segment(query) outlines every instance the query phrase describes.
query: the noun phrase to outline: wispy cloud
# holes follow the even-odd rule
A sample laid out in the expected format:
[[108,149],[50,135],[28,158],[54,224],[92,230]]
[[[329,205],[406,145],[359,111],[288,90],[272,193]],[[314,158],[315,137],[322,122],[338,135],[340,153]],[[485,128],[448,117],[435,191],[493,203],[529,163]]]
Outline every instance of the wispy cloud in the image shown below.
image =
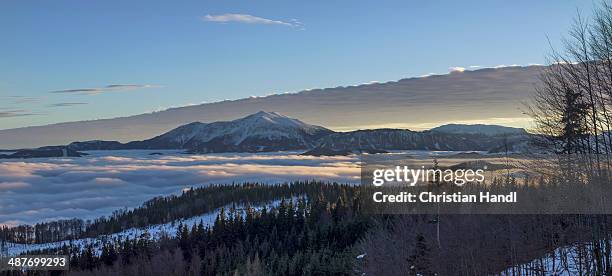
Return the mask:
[[30,96],[22,96],[12,95],[14,96],[10,96],[0,97],[1,98],[3,98],[15,104],[19,104],[34,103],[40,102],[43,98],[44,97]]
[[107,86],[104,88],[108,90],[111,89],[115,89],[119,90],[128,89],[149,88],[153,87],[153,85],[150,85],[132,84],[112,84]]
[[38,114],[31,113],[25,110],[0,110],[0,118],[8,118],[19,117],[36,115]]
[[247,14],[243,14],[225,13],[227,14],[213,15],[207,15],[203,17],[204,21],[212,22],[227,23],[232,22],[250,24],[280,25],[291,27],[297,27],[302,28],[303,24],[296,19],[291,19],[288,21],[274,20],[255,16]]
[[80,105],[85,105],[89,103],[79,102],[65,102],[63,103],[57,103],[48,105],[48,107],[66,107]]
[[93,95],[108,92],[112,92],[125,91],[146,88],[158,87],[154,85],[144,84],[111,84],[103,87],[93,88],[83,88],[71,89],[52,91],[49,93],[69,93],[78,94]]
[[38,102],[42,99],[38,97],[19,97],[21,98],[16,98],[15,103],[19,104],[26,103],[33,103]]

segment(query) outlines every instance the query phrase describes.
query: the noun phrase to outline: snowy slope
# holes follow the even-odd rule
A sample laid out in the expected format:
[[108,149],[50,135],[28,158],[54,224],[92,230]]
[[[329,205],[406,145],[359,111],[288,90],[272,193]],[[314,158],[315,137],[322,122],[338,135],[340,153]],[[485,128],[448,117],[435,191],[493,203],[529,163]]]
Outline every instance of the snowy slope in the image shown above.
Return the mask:
[[333,132],[323,127],[316,126],[272,112],[261,111],[238,120],[218,122],[207,124],[196,122],[181,126],[164,134],[148,140],[128,143],[127,148],[158,149],[182,148],[191,150],[195,152],[257,152],[304,149],[312,147],[317,139]]
[[202,131],[198,132],[191,143],[198,142],[206,142],[221,136],[231,136],[230,140],[234,145],[238,145],[250,138],[275,139],[283,138],[298,139],[303,141],[307,140],[304,136],[315,135],[320,132],[331,132],[322,127],[307,124],[296,119],[289,118],[278,113],[261,111],[259,112],[237,120],[226,122],[218,122],[207,125]]
[[189,124],[178,127],[160,136],[155,140],[166,143],[171,144],[176,144],[179,148],[183,146],[190,140],[194,138],[195,136],[200,135],[208,130],[208,124],[199,122],[194,122]]
[[531,262],[507,268],[507,269],[499,274],[504,276],[517,275],[549,275],[553,276],[588,275],[592,274],[594,269],[594,264],[592,261],[593,256],[591,254],[594,250],[589,250],[592,246],[591,244],[583,243],[558,248],[542,257],[531,261]]
[[[190,229],[194,224],[197,225],[201,220],[205,227],[213,225],[216,218],[222,208],[219,208],[212,212],[185,219],[178,220],[163,224],[158,224],[143,228],[132,228],[113,234],[100,236],[95,238],[86,238],[74,240],[68,240],[49,243],[35,244],[18,244],[9,242],[5,244],[8,255],[13,256],[24,253],[28,251],[38,250],[59,248],[65,245],[74,245],[83,248],[88,245],[93,245],[95,250],[99,255],[104,241],[108,241],[132,239],[145,239],[156,240],[163,236],[175,237],[180,224],[187,225]],[[269,203],[263,206],[251,206],[256,210],[261,210],[264,206],[268,209],[276,207],[282,202],[278,200]],[[243,205],[227,205],[223,207],[227,211],[233,206],[236,210],[244,215],[246,210]]]

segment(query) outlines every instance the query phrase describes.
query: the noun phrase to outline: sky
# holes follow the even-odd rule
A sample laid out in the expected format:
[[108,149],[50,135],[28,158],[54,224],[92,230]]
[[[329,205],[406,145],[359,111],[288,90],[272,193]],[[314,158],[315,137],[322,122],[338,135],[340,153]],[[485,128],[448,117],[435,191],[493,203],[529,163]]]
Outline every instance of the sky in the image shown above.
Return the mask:
[[529,1],[185,1],[58,1],[2,1],[0,9],[0,129],[5,129],[61,122],[120,117],[161,110],[172,107],[319,88],[399,79],[434,73],[445,73],[454,67],[543,64],[550,49],[549,42],[557,48],[578,10],[588,18],[594,2],[557,0]]

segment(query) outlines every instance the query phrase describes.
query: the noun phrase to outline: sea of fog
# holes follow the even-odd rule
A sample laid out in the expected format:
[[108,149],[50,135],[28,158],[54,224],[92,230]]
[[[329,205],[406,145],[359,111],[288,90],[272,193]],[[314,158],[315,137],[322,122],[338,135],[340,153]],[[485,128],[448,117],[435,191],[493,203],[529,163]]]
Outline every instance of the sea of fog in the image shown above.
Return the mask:
[[[116,209],[137,207],[147,200],[160,195],[179,194],[183,189],[217,183],[239,183],[248,181],[253,182],[278,183],[291,181],[316,179],[346,183],[359,183],[360,177],[359,156],[341,156],[325,157],[303,156],[296,152],[268,153],[249,154],[245,153],[190,155],[177,150],[156,151],[138,150],[126,150],[124,151],[89,151],[86,157],[68,158],[5,159],[0,161],[0,224],[12,225],[75,217],[89,219],[110,214]],[[448,152],[413,151],[408,153],[414,156],[444,155]],[[161,155],[151,155],[151,153],[161,153]]]

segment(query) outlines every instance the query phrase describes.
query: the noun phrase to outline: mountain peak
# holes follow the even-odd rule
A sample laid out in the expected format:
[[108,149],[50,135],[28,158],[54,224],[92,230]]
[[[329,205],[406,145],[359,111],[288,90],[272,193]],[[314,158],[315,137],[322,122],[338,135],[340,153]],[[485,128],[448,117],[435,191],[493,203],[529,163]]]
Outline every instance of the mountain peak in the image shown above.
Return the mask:
[[247,124],[251,127],[262,126],[269,126],[273,125],[294,128],[302,128],[307,129],[316,128],[320,128],[320,127],[307,124],[297,119],[291,118],[275,112],[260,111],[258,112],[239,119],[234,120],[233,122],[239,124]]
[[250,116],[267,117],[285,117],[285,116],[280,114],[276,112],[270,112],[261,110],[256,113],[255,113]]
[[272,120],[280,118],[284,118],[291,119],[281,114],[276,112],[260,111],[259,112],[249,115],[243,118],[243,119],[252,118],[261,118],[265,119]]
[[188,149],[194,152],[253,152],[287,150],[305,149],[312,146],[316,139],[333,132],[321,126],[311,125],[275,112],[260,111],[251,115],[230,121],[221,121],[210,123],[192,123],[180,126],[168,132],[148,140],[128,143],[130,148],[148,148],[152,149],[175,148]]

